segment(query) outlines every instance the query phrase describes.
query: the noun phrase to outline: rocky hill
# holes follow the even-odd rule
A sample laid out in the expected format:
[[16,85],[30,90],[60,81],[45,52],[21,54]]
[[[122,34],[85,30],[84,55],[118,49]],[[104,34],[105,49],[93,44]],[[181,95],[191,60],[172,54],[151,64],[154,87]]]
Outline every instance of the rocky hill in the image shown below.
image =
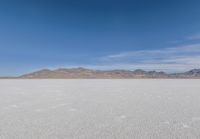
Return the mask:
[[140,70],[140,69],[132,71],[130,70],[96,70],[81,68],[73,68],[67,69],[63,68],[61,69],[52,70],[46,69],[42,70],[27,74],[21,76],[18,78],[37,79],[46,79],[50,78],[57,79],[79,79],[77,78],[86,79],[124,79],[145,78],[200,78],[200,69],[194,69],[187,72],[182,73],[170,74],[164,73],[166,72],[148,71]]

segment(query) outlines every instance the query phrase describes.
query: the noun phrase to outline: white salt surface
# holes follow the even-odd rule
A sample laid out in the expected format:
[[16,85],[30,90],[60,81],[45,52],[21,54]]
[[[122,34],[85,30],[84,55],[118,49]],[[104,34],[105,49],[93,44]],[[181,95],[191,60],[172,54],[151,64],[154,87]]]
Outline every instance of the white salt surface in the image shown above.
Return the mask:
[[166,79],[160,80],[143,79],[139,80],[0,80],[0,139],[200,139],[200,80],[170,80]]

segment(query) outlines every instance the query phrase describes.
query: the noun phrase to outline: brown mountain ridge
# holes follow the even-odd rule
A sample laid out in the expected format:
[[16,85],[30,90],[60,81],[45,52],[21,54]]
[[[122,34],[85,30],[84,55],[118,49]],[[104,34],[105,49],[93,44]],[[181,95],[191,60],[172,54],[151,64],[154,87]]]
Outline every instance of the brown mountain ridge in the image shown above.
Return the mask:
[[129,70],[97,70],[82,68],[61,68],[59,69],[53,70],[45,69],[30,73],[17,77],[17,78],[28,79],[124,79],[151,78],[200,78],[200,69],[195,69],[182,73],[178,73],[168,74],[164,72],[150,71],[146,71],[139,69],[133,71]]

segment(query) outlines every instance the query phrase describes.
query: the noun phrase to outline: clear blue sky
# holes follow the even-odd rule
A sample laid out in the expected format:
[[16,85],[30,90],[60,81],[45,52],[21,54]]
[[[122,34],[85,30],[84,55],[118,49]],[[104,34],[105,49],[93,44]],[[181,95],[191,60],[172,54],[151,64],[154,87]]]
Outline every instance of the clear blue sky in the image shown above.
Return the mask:
[[73,67],[77,67],[81,66],[90,68],[107,69],[134,69],[141,68],[147,70],[163,70],[169,72],[183,71],[194,68],[200,68],[200,0],[0,0],[0,76],[12,75],[16,75],[42,68]]

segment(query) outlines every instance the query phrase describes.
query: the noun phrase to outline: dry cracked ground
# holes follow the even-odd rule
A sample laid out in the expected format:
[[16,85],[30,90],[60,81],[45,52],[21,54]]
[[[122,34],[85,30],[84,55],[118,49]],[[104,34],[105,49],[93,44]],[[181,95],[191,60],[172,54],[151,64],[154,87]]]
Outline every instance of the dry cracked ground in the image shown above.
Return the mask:
[[200,80],[153,79],[117,80],[80,80],[0,80],[0,139],[135,139],[200,139]]

